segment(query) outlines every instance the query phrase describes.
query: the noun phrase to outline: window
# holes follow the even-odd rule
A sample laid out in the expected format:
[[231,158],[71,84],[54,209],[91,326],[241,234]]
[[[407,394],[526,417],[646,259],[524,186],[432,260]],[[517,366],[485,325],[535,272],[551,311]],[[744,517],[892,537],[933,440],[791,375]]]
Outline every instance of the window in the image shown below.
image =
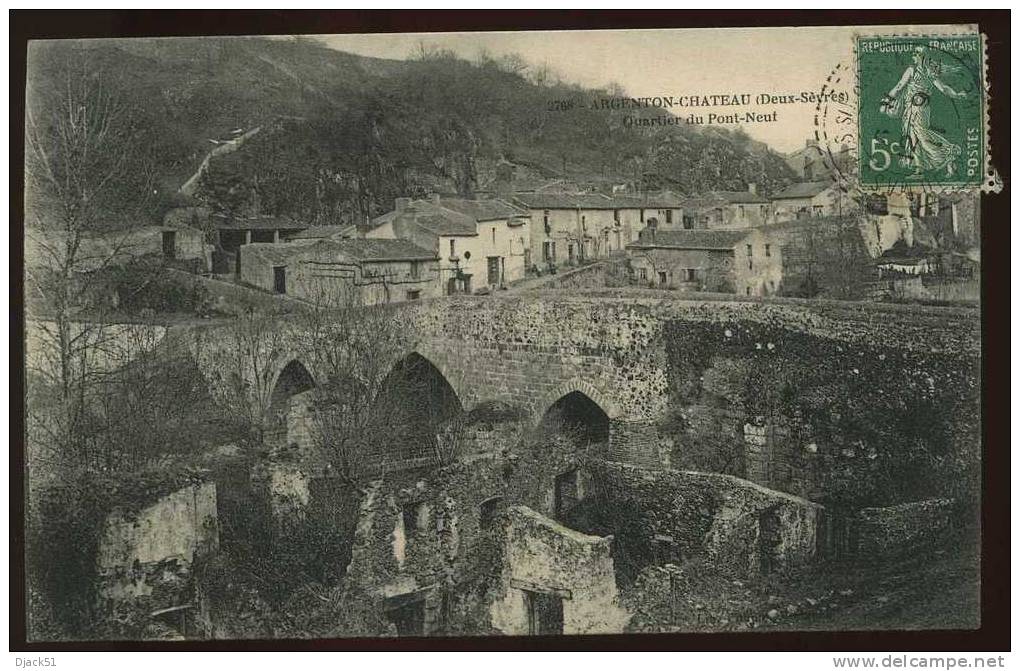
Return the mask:
[[688,230],[693,229],[694,225],[694,218],[691,216],[685,215],[682,219],[683,224],[683,228]]
[[549,221],[550,211],[548,210],[544,210],[543,215],[543,223],[546,231],[548,234],[550,225]]
[[640,222],[643,223],[645,222],[645,213],[644,209],[640,209],[639,214]]
[[479,505],[479,527],[481,531],[486,531],[492,528],[502,502],[502,497],[497,496],[484,501]]
[[287,294],[286,285],[286,266],[273,266],[274,282],[274,292],[280,294]]
[[692,282],[696,280],[696,269],[684,269],[683,273],[685,281]]
[[653,555],[653,564],[660,565],[671,563],[678,564],[682,561],[682,555],[678,545],[673,537],[669,535],[659,534],[655,534],[652,540],[651,547]]
[[813,217],[819,217],[823,216],[823,209],[824,209],[822,205],[813,205]]
[[767,243],[764,246],[764,253],[765,257],[769,257],[771,256],[770,251],[770,245],[771,244]]
[[748,268],[749,270],[753,270],[753,260],[752,258],[748,258]]
[[614,221],[618,226],[620,222],[620,211],[618,210],[614,210]]
[[421,294],[420,290],[414,289],[416,290],[407,290],[407,300],[410,301],[418,300]]
[[746,247],[746,253],[748,257],[752,256],[753,249],[751,244],[747,244]]
[[543,244],[543,260],[547,262],[554,263],[556,260],[556,243],[553,241],[545,241]]
[[492,229],[492,244],[495,245],[496,243],[496,229],[494,226]]
[[752,287],[748,286],[746,288],[746,295],[749,296],[751,295],[751,288]]
[[413,502],[403,506],[401,510],[405,533],[409,536],[414,533],[423,530],[427,525],[427,519],[428,513],[426,505],[422,502]]
[[413,279],[420,279],[420,269],[418,261],[410,261],[410,277]]
[[647,273],[647,269],[645,268],[639,268],[638,271],[638,275],[639,279],[643,280],[647,280],[648,278]]
[[559,522],[564,522],[569,514],[580,500],[580,489],[579,472],[576,468],[556,476],[554,483],[554,501],[555,517]]
[[738,208],[739,216],[740,220],[745,218],[745,209],[743,205],[739,205]]
[[668,224],[673,222],[673,213],[672,209],[667,209],[665,212],[665,219]]
[[582,230],[587,230],[586,225],[586,215],[582,215],[581,218]]
[[449,242],[449,254],[451,258],[452,258],[456,257],[455,244],[455,240],[451,239]]
[[666,272],[662,271],[661,270],[658,274],[659,282],[660,285],[665,286],[667,283],[667,276]]

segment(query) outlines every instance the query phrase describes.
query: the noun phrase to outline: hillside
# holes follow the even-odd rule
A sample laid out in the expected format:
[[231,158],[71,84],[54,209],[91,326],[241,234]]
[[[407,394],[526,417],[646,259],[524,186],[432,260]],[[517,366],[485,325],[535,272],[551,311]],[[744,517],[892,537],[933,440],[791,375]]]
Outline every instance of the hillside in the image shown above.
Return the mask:
[[678,127],[639,129],[624,125],[624,115],[642,115],[642,111],[595,111],[584,106],[567,112],[548,112],[550,100],[574,99],[581,101],[608,94],[530,77],[521,64],[490,59],[470,63],[447,53],[427,53],[409,62],[374,59],[336,51],[309,39],[215,38],[33,43],[29,56],[29,107],[41,119],[71,82],[82,81],[82,73],[130,107],[135,163],[125,193],[145,199],[148,215],[154,219],[183,200],[178,191],[219,143],[259,127],[239,150],[213,158],[195,196],[221,212],[287,215],[328,223],[357,221],[390,208],[393,197],[437,190],[470,193],[490,179],[494,165],[502,156],[543,176],[639,182],[689,193],[710,189],[737,189],[755,181],[765,192],[794,179],[783,159],[742,134],[715,128]]

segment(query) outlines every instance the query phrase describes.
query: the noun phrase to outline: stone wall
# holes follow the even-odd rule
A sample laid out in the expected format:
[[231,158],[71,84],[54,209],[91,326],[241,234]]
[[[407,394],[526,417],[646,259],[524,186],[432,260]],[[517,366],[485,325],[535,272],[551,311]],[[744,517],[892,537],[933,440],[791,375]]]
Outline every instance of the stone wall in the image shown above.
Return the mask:
[[495,629],[506,635],[529,635],[528,594],[547,594],[562,600],[562,634],[620,633],[630,617],[619,605],[611,554],[612,538],[586,535],[563,526],[528,508],[519,506],[510,508],[505,519],[500,585],[494,590],[495,599],[490,606],[491,623]]
[[[867,427],[894,397],[851,394],[866,374],[877,378],[875,383],[903,389],[934,380],[936,394],[967,393],[975,376],[980,345],[977,312],[971,309],[871,304],[790,299],[742,300],[716,295],[680,300],[659,292],[615,289],[579,294],[558,290],[541,290],[516,296],[451,297],[382,308],[405,327],[408,353],[416,352],[433,364],[448,381],[466,410],[488,401],[500,401],[526,410],[535,424],[558,399],[576,390],[594,401],[610,419],[610,449],[614,459],[647,465],[669,463],[669,458],[684,455],[683,435],[662,422],[677,407],[711,406],[695,395],[686,397],[685,389],[696,389],[700,377],[723,360],[750,366],[762,374],[751,385],[763,400],[782,386],[766,384],[770,366],[783,364],[777,372],[796,383],[806,370],[814,380],[813,390],[866,400],[842,413],[839,422]],[[974,405],[947,399],[945,423],[965,425]],[[791,426],[791,449],[804,450],[819,441],[810,437],[801,444],[795,418],[765,417],[776,426]],[[796,486],[791,491],[810,495],[819,484],[785,476],[762,482],[772,487]],[[728,421],[742,413],[738,428],[762,415],[750,402],[734,405],[727,399]],[[289,362],[287,342],[279,343],[278,367]],[[209,351],[216,348],[215,326],[203,340]],[[210,376],[216,378],[216,357],[205,353]],[[797,465],[797,473],[809,473],[815,466]],[[316,362],[304,362],[314,371]],[[229,347],[229,338],[218,346]]]
[[587,517],[580,528],[602,535],[614,534],[616,541],[614,554],[619,582],[627,585],[643,567],[653,564],[676,563],[693,556],[707,556],[724,571],[741,577],[808,562],[815,554],[816,520],[821,507],[806,500],[768,489],[735,477],[721,474],[685,472],[668,469],[643,469],[616,463],[589,462],[592,478],[592,495],[586,503]]
[[894,558],[908,553],[925,550],[936,544],[950,525],[953,502],[947,499],[931,499],[883,508],[866,508],[859,511],[856,519],[857,555],[861,560],[869,561],[886,558]]
[[[113,511],[105,521],[96,559],[100,599],[115,602],[153,596],[156,591],[168,592],[164,598],[174,601],[176,592],[187,592],[191,568],[196,559],[213,552],[219,547],[215,483],[208,482],[185,487],[166,496],[138,512]],[[153,603],[157,607],[168,607],[179,603]]]

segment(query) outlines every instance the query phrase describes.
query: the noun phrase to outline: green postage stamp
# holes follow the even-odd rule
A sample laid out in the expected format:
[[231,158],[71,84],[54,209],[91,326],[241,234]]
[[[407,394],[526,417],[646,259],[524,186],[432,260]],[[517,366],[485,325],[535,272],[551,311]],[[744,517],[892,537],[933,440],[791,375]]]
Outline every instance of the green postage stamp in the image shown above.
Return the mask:
[[988,160],[984,44],[979,33],[951,36],[857,36],[859,181],[864,189],[945,190],[994,188],[996,180]]

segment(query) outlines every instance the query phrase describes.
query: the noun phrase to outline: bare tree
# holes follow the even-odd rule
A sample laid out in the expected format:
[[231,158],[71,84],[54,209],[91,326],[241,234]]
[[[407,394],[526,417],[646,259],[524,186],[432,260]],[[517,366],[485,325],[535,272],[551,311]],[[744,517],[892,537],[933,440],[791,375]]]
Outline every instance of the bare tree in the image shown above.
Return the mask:
[[50,439],[66,452],[73,453],[85,412],[89,384],[102,372],[95,369],[95,357],[110,357],[109,345],[117,336],[108,334],[100,286],[104,270],[123,261],[130,254],[129,232],[98,239],[96,235],[109,227],[106,217],[114,203],[144,203],[145,195],[137,193],[139,184],[151,179],[151,172],[133,162],[135,141],[129,109],[104,86],[101,75],[90,70],[87,57],[80,55],[78,68],[66,67],[64,91],[55,99],[48,99],[30,88],[26,108],[26,191],[28,238],[37,257],[28,259],[27,294],[43,312],[35,343],[40,359],[48,359],[46,367],[37,370],[59,399],[56,415],[44,424],[52,429]]
[[315,446],[331,465],[334,475],[355,482],[371,468],[388,458],[417,454],[445,464],[459,453],[461,427],[448,403],[450,391],[427,376],[435,373],[424,360],[407,355],[409,345],[402,327],[389,310],[381,307],[360,307],[356,301],[346,300],[343,288],[323,286],[313,302],[315,306],[299,315],[294,324],[294,336],[299,348],[317,363],[322,379],[315,393],[312,416]]

